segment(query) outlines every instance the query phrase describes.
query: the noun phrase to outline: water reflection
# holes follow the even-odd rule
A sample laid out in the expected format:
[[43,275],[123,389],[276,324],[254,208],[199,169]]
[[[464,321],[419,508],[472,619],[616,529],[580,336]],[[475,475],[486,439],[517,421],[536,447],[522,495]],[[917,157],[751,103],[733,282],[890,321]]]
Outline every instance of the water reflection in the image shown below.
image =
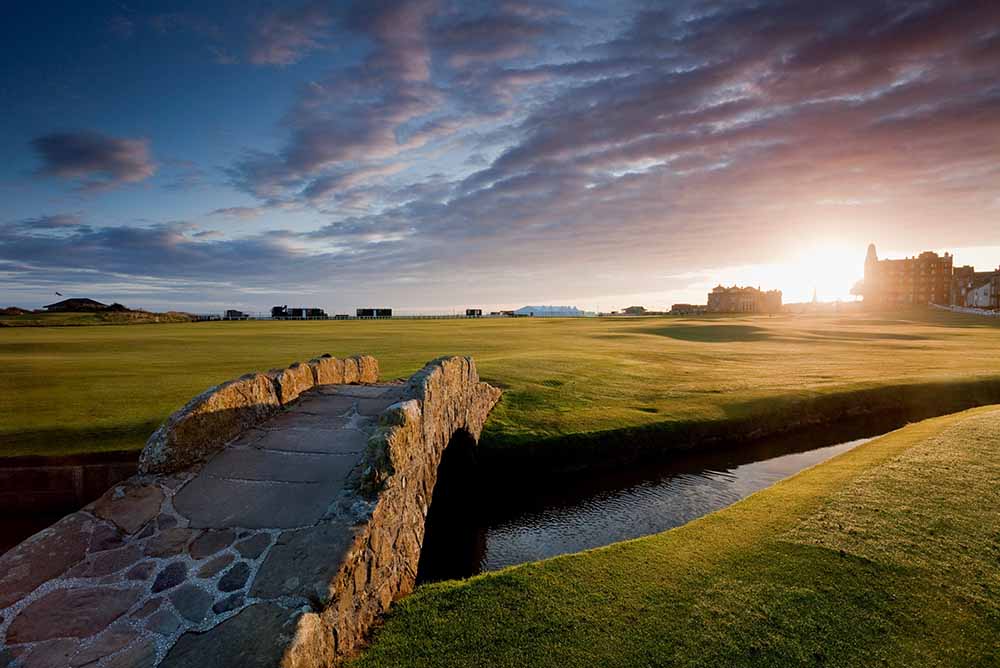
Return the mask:
[[491,479],[488,472],[474,469],[468,449],[452,458],[452,448],[446,451],[430,512],[418,578],[422,582],[465,577],[481,572],[587,549],[667,530],[729,505],[803,469],[829,459],[899,425],[865,423],[837,430],[829,429],[705,452],[683,451],[671,453],[669,462],[636,466],[633,470],[569,479]]

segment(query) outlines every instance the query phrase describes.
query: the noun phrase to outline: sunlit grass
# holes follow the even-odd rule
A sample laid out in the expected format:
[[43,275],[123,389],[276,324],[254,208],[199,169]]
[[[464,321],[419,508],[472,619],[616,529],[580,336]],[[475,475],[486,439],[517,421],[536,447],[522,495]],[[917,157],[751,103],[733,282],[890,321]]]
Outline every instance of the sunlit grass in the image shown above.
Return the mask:
[[0,329],[0,364],[5,372],[0,387],[0,453],[7,455],[139,448],[160,421],[194,395],[212,385],[251,370],[264,370],[327,352],[338,356],[367,351],[380,359],[383,378],[406,377],[429,359],[448,353],[474,356],[482,376],[506,390],[487,427],[486,443],[512,443],[676,421],[719,420],[774,411],[787,401],[880,386],[1000,377],[1000,328],[994,320],[930,312],[885,316],[853,315],[722,318],[506,319],[422,321],[226,322],[131,326]]
[[996,666],[1000,648],[1000,410],[994,407],[914,424],[788,479],[727,509],[668,532],[591,551],[520,566],[467,580],[426,585],[396,606],[356,666],[550,666],[557,668],[604,666]]

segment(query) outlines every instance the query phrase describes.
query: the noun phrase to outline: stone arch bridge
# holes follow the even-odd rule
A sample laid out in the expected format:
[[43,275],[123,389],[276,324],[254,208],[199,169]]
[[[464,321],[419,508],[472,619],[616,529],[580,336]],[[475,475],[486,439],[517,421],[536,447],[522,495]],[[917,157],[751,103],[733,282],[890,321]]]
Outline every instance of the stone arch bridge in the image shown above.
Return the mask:
[[472,358],[452,357],[434,360],[404,383],[378,383],[378,361],[368,356],[340,359],[326,356],[265,374],[251,374],[207,390],[174,414],[151,436],[140,457],[139,474],[108,490],[100,499],[23,542],[0,559],[0,666],[182,667],[328,666],[356,651],[376,618],[413,589],[427,514],[442,454],[454,436],[477,438],[501,391],[480,381]]

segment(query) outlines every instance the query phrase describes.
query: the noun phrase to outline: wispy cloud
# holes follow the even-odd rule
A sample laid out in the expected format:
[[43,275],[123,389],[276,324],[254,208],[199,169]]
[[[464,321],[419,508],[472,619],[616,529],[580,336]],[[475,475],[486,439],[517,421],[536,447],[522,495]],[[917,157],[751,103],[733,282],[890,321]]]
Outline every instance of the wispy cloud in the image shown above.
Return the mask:
[[285,6],[255,19],[248,50],[248,58],[251,63],[259,65],[292,65],[311,52],[323,48],[332,19],[327,4],[320,2],[308,2],[298,6]]

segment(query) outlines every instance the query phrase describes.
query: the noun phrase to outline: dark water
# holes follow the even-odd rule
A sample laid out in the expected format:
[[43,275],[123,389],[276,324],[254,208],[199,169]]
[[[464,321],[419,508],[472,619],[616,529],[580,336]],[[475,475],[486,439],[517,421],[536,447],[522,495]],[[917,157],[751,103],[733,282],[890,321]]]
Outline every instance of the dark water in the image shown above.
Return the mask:
[[105,452],[53,457],[22,457],[0,458],[0,555],[32,535],[42,530],[97,498],[113,485],[135,473],[137,466],[138,452]]
[[0,513],[0,556],[27,538],[55,523],[71,511],[65,512],[29,513]]
[[633,469],[570,479],[491,479],[489,472],[475,468],[474,449],[466,444],[452,444],[445,454],[430,511],[418,577],[421,582],[460,578],[521,563],[588,549],[667,530],[727,506],[786,477],[850,449],[900,425],[864,424],[838,430],[828,429],[790,437],[770,439],[707,452],[681,451],[670,453],[668,462],[638,465]]

